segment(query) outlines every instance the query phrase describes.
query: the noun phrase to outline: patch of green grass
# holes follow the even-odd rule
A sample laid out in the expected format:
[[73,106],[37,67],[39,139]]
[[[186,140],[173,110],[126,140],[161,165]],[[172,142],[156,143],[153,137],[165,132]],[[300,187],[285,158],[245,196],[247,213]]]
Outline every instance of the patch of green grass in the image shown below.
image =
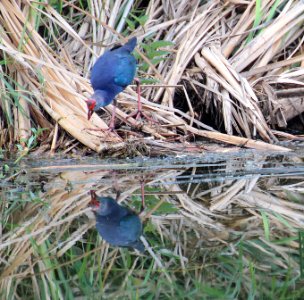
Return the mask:
[[[154,195],[145,195],[145,206],[147,211],[151,211],[155,207],[157,206],[157,209],[152,213],[155,215],[162,215],[179,212],[178,211],[178,209],[172,204],[166,201],[164,201],[160,204],[161,199],[158,196]],[[131,200],[131,204],[136,211],[140,211],[142,201],[141,196],[132,196]],[[149,193],[150,192],[157,193],[158,190],[154,188],[146,187],[145,188],[145,192]],[[138,190],[137,193],[140,193],[140,190]]]
[[263,222],[264,230],[266,240],[270,241],[270,226],[269,219],[266,212],[265,211],[261,211],[262,218]]
[[299,230],[298,236],[299,244],[299,252],[300,264],[300,268],[301,278],[304,279],[304,232],[303,230]]
[[21,139],[20,141],[21,143],[20,144],[16,144],[16,146],[18,149],[18,157],[15,161],[15,164],[19,163],[21,159],[25,157],[28,153],[38,145],[38,140],[43,131],[48,130],[44,128],[37,128],[39,129],[31,128],[31,132],[32,132],[31,136],[27,139]]
[[[151,39],[147,38],[140,46],[142,47],[144,51],[143,52],[145,55],[149,60],[152,65],[156,65],[165,60],[166,58],[170,53],[169,48],[166,47],[171,47],[175,44],[171,42],[163,40],[154,41]],[[150,65],[146,62],[141,62],[143,63],[139,63],[139,67],[140,71],[145,72],[149,69]],[[135,52],[135,56],[139,59],[139,57]]]
[[[262,1],[260,0],[256,0],[255,13],[255,17],[253,25],[253,29],[254,29],[259,25],[263,17],[262,12]],[[256,31],[251,31],[248,36],[246,40],[246,43],[248,43],[252,40],[254,36]]]

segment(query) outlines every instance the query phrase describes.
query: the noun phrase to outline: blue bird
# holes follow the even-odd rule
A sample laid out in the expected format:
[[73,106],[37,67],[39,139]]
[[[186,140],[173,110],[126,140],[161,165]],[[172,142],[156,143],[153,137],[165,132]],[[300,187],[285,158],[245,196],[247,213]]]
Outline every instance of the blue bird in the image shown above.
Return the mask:
[[95,191],[91,190],[91,200],[90,205],[95,213],[96,219],[96,226],[97,230],[103,239],[107,241],[110,245],[121,247],[134,248],[144,253],[145,248],[140,239],[142,232],[142,224],[139,217],[134,212],[128,208],[118,204],[112,197],[101,197],[96,195]]
[[[88,121],[94,112],[108,105],[114,100],[114,105],[109,130],[114,130],[115,111],[116,105],[115,96],[121,92],[133,81],[136,71],[136,62],[135,58],[132,54],[137,42],[137,38],[133,36],[127,43],[122,46],[115,47],[107,51],[97,60],[92,69],[90,78],[94,93],[91,98],[86,101],[88,109]],[[139,90],[139,83],[137,80],[136,82]]]

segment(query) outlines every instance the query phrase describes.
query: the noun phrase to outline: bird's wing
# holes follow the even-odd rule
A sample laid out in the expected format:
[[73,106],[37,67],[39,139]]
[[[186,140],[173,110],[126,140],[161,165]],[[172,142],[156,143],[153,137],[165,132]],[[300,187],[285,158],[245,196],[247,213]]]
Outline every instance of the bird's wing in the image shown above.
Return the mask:
[[117,53],[117,62],[115,70],[114,79],[115,84],[124,87],[128,86],[132,82],[135,75],[136,69],[136,61],[134,57],[134,56],[127,52],[122,52],[124,53]]
[[119,229],[122,234],[127,237],[130,236],[130,242],[134,241],[134,240],[139,238],[139,237],[142,233],[142,225],[138,216],[134,215],[127,215],[121,219],[119,226]]
[[131,83],[135,75],[136,69],[136,61],[133,55],[126,51],[123,51],[119,48],[112,51],[108,51],[102,56],[97,60],[92,69],[91,74],[91,83],[94,90],[106,90],[112,85],[116,85],[120,87],[124,88]]
[[117,63],[116,59],[112,56],[110,51],[106,51],[104,55],[99,58],[92,67],[90,80],[93,88],[95,90],[106,90],[108,86],[114,83],[115,73],[115,67]]
[[120,222],[120,234],[124,235],[125,245],[127,247],[134,248],[140,251],[140,252],[144,252],[145,248],[144,245],[140,239],[139,239],[142,233],[142,225],[138,216],[136,215],[126,215]]
[[114,220],[110,218],[99,216],[97,216],[96,228],[103,239],[104,239],[112,245],[117,246],[134,248],[140,251],[144,252],[144,246],[139,238],[142,233],[142,225],[137,215],[128,213],[120,219],[115,218]]

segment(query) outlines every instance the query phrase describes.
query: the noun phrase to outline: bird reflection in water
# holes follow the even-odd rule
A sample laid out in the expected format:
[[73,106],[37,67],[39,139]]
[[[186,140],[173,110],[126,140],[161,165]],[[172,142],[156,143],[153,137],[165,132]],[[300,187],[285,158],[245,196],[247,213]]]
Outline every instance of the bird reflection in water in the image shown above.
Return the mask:
[[130,209],[117,203],[117,199],[115,200],[111,197],[105,197],[97,196],[95,190],[90,190],[91,198],[90,205],[95,214],[96,220],[96,226],[97,230],[103,239],[113,246],[132,248],[139,250],[140,252],[144,252],[145,248],[140,238],[142,234],[142,224],[140,218]]

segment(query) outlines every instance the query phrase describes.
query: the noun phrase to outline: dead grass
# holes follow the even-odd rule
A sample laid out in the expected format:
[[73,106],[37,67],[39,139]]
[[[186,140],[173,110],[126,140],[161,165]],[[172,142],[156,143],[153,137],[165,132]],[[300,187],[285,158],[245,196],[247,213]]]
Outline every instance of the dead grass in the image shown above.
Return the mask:
[[[302,112],[301,105],[296,104],[302,96],[303,74],[302,61],[304,4],[300,1],[263,1],[263,7],[255,9],[254,2],[235,3],[228,0],[224,6],[218,1],[210,1],[205,4],[195,1],[179,0],[172,6],[161,1],[151,2],[145,10],[147,20],[143,26],[136,26],[131,35],[135,35],[148,46],[154,41],[162,40],[171,41],[174,46],[164,47],[168,54],[156,66],[139,45],[136,50],[142,63],[146,62],[149,67],[144,73],[139,67],[139,77],[157,79],[160,84],[153,86],[149,85],[143,89],[144,109],[159,122],[158,126],[143,123],[139,130],[145,136],[151,136],[160,141],[188,134],[196,139],[200,137],[245,147],[261,149],[285,150],[271,144],[283,136],[272,130],[286,127],[289,120]],[[88,79],[91,67],[98,56],[104,52],[105,46],[120,40],[126,41],[121,34],[128,32],[125,18],[132,9],[132,1],[116,1],[114,6],[107,0],[102,7],[100,2],[89,2],[89,9],[83,9],[79,3],[64,1],[61,14],[49,4],[29,1],[23,2],[4,0],[0,2],[1,46],[3,63],[1,68],[2,86],[2,99],[0,106],[2,117],[0,143],[2,147],[17,142],[22,144],[31,137],[31,128],[41,127],[49,129],[49,137],[41,143],[53,152],[59,147],[63,147],[62,139],[67,140],[64,133],[97,152],[104,152],[130,138],[123,133],[107,135],[101,132],[86,131],[87,128],[106,128],[106,123],[95,114],[89,123],[86,119],[86,106],[84,101],[92,92]],[[126,114],[136,108],[136,95],[131,87],[118,96],[119,108],[117,113],[120,120],[133,130],[139,125],[133,118],[126,119]],[[191,89],[183,89],[186,109],[181,110],[174,107],[179,94],[175,92],[181,82]],[[220,133],[204,124],[204,117],[213,113],[216,127],[222,122],[225,133]],[[278,95],[282,87],[287,93]],[[111,105],[106,108],[109,113],[112,109]],[[253,141],[258,138],[264,141]]]

